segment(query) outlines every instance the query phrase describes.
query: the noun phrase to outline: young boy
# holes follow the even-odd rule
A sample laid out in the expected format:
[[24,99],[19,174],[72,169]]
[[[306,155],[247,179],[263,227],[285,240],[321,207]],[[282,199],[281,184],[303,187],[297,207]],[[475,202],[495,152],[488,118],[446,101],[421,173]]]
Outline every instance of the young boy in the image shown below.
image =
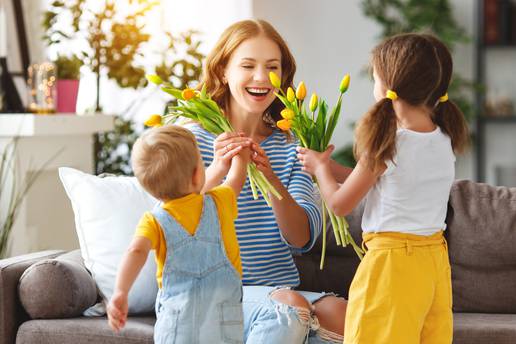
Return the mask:
[[242,310],[241,305],[242,294],[241,277],[242,271],[238,245],[233,221],[237,216],[236,198],[246,180],[246,166],[250,158],[249,150],[240,146],[228,152],[231,162],[226,180],[223,184],[211,190],[203,190],[205,179],[204,168],[194,135],[186,129],[175,125],[168,125],[162,127],[150,129],[137,140],[132,150],[132,166],[137,179],[146,190],[162,202],[151,211],[144,214],[139,224],[134,238],[121,262],[113,296],[107,308],[109,324],[113,330],[118,331],[124,327],[127,317],[129,290],[146,260],[150,249],[156,250],[157,276],[159,290],[156,302],[156,320],[154,338],[156,343],[243,342]]

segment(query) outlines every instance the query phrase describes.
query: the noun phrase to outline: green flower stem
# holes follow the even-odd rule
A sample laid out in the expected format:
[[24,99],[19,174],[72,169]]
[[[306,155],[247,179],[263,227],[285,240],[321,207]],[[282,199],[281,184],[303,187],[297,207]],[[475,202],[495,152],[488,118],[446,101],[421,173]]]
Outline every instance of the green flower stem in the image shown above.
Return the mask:
[[323,235],[322,240],[322,247],[320,265],[320,270],[323,270],[325,258],[326,248],[326,231],[327,227],[326,214],[326,206],[323,200],[322,213],[322,218],[323,222],[322,235]]
[[250,177],[252,176],[252,173],[250,165],[247,165],[247,173],[249,177],[249,181],[253,196],[254,199],[256,199],[258,198],[257,189],[256,191],[256,186],[253,180],[254,178]]
[[348,237],[346,234],[344,227],[344,223],[343,217],[337,216],[336,217],[338,223],[339,233],[344,247],[345,247],[349,244]]
[[341,239],[340,241],[340,236],[338,227],[338,223],[335,216],[327,206],[326,203],[325,205],[327,208],[327,212],[328,212],[334,233],[335,238],[336,240],[337,246],[342,246]]

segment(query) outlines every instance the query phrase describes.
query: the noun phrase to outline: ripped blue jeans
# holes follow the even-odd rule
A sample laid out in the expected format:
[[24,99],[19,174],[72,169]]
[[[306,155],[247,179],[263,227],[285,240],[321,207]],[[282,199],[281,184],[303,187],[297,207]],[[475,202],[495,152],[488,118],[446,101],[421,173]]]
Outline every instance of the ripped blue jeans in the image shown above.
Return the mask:
[[[244,338],[245,344],[261,344],[265,343],[272,344],[303,344],[342,343],[343,337],[320,328],[317,318],[313,314],[312,310],[306,310],[286,305],[271,299],[271,293],[281,288],[262,286],[243,286],[243,293]],[[332,294],[300,291],[296,291],[303,296],[312,304],[323,297]]]

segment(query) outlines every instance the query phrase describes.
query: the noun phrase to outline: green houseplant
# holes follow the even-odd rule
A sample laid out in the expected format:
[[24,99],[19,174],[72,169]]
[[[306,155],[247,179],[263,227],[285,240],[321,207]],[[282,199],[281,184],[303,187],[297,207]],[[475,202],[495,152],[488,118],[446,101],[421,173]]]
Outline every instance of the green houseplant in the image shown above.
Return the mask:
[[[134,0],[103,0],[99,1],[87,0],[54,0],[43,16],[42,24],[45,31],[44,38],[48,46],[58,48],[63,44],[80,42],[84,48],[78,56],[81,60],[96,76],[97,91],[95,111],[101,111],[101,80],[108,79],[115,80],[120,87],[141,88],[147,84],[145,77],[146,72],[141,64],[147,54],[154,53],[149,49],[143,49],[142,45],[149,41],[150,37],[144,30],[144,16],[158,3],[154,1]],[[115,130],[97,135],[95,146],[96,173],[132,174],[129,161],[130,151],[140,129],[132,119],[130,114],[141,104],[141,97],[137,97],[122,115],[115,117]],[[200,43],[197,32],[190,31],[177,35],[166,33],[168,45],[161,55],[161,62],[155,68],[155,73],[179,88],[193,86],[200,76],[203,56],[198,50]]]
[[57,71],[57,80],[56,84],[57,90],[57,112],[62,113],[75,113],[76,106],[79,87],[80,73],[80,69],[84,62],[74,54],[70,57],[63,55],[58,55],[57,59],[52,62],[56,65]]
[[145,71],[137,59],[143,57],[141,45],[149,40],[149,35],[143,32],[143,22],[145,14],[155,6],[157,2],[152,2],[140,0],[105,0],[101,1],[83,0],[55,0],[50,5],[48,10],[44,13],[42,24],[45,31],[44,39],[48,46],[65,45],[71,42],[79,43],[84,47],[78,56],[86,66],[95,74],[97,88],[95,104],[95,111],[100,112],[101,81],[103,76],[115,80],[120,87],[138,88],[145,85]]
[[[174,36],[172,33],[165,33],[168,40],[167,46],[161,54],[161,60],[159,64],[155,69],[155,74],[159,75],[161,79],[169,82],[177,88],[181,89],[195,86],[200,78],[202,70],[203,54],[199,52],[199,47],[201,43],[198,32],[194,30],[190,30]],[[115,122],[115,129],[110,132],[102,133],[98,134],[95,148],[97,161],[96,164],[96,170],[97,174],[106,173],[132,175],[132,170],[130,164],[130,152],[141,128],[129,118],[116,117]],[[128,108],[136,107],[140,99],[136,99]]]

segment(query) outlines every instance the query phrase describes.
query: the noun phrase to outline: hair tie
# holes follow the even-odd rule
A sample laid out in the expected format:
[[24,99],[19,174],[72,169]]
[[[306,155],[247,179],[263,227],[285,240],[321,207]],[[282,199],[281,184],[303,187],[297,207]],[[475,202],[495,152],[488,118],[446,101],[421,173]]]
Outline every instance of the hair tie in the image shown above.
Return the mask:
[[398,97],[397,93],[396,92],[391,90],[387,90],[386,94],[386,98],[391,99],[393,101],[397,99]]
[[447,101],[448,101],[449,97],[448,99],[448,93],[445,93],[444,95],[439,98],[439,103],[443,103]]

